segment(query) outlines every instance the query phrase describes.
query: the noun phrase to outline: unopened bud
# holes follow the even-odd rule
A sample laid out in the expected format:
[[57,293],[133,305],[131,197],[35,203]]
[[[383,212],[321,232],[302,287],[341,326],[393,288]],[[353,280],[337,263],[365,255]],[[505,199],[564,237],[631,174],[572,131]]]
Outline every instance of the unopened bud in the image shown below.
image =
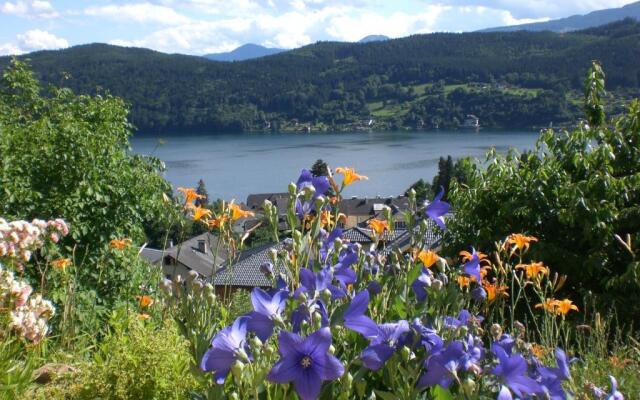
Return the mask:
[[466,379],[462,381],[462,387],[463,391],[466,395],[466,397],[472,397],[472,395],[475,391],[476,387],[476,384],[474,380],[470,378],[466,378]]
[[490,329],[490,333],[494,340],[498,340],[502,335],[503,331],[500,325],[496,323],[495,323],[491,325]]
[[239,396],[236,392],[232,392],[229,396],[229,400],[239,400]]
[[432,283],[431,288],[435,290],[436,291],[440,291],[444,285],[442,281],[438,279],[434,279]]
[[273,205],[271,201],[267,199],[265,199],[263,203],[263,208],[267,213],[272,209]]
[[332,345],[330,345],[328,351],[328,353],[333,355],[334,353],[335,355],[335,350],[336,350],[334,346]]
[[436,261],[435,265],[440,272],[445,273],[447,268],[447,263],[445,259],[441,257],[439,257]]
[[325,289],[321,292],[321,296],[325,303],[325,304],[329,304],[330,301],[332,296],[331,292],[329,289]]
[[316,210],[320,210],[323,206],[325,203],[325,198],[322,196],[318,196],[315,201]]
[[241,383],[243,368],[244,370],[244,364],[238,360],[237,360],[232,364],[231,369],[231,371],[234,378],[235,379],[237,384]]
[[254,337],[250,339],[250,344],[252,348],[252,350],[257,349],[262,347],[263,345],[262,341],[257,337]]
[[275,248],[271,248],[269,251],[269,257],[274,264],[277,262],[278,253],[276,249]]
[[295,195],[297,191],[297,187],[295,183],[290,183],[288,187],[288,191],[290,195]]
[[190,282],[191,282],[198,278],[198,274],[196,271],[190,270],[187,275],[187,281]]
[[408,362],[411,358],[411,351],[407,346],[403,346],[401,349],[400,353],[403,360],[403,361]]

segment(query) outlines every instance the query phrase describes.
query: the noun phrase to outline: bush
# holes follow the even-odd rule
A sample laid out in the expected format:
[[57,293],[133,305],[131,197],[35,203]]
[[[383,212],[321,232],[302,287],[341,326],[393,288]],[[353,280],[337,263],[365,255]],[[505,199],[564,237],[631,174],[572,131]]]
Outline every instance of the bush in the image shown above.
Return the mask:
[[99,346],[92,363],[83,368],[79,378],[79,384],[70,391],[73,399],[183,399],[187,397],[187,393],[194,388],[195,382],[190,370],[191,361],[187,342],[179,333],[174,323],[169,321],[158,327],[153,322],[140,320],[134,315],[126,316],[115,314],[112,320],[112,331]]
[[615,305],[622,322],[640,321],[640,264],[637,252],[640,236],[640,102],[636,100],[630,104],[625,115],[613,120],[610,126],[605,125],[601,99],[604,94],[604,73],[595,63],[587,83],[586,98],[587,122],[571,132],[543,131],[534,152],[521,156],[513,152],[504,158],[492,151],[488,156],[487,169],[477,168],[468,178],[466,185],[455,185],[449,198],[457,213],[452,219],[445,243],[450,253],[470,244],[486,248],[495,240],[512,232],[525,232],[539,238],[542,244],[536,247],[534,257],[545,260],[560,273],[568,275],[574,284],[573,290],[583,296],[591,292],[600,297],[602,307]]

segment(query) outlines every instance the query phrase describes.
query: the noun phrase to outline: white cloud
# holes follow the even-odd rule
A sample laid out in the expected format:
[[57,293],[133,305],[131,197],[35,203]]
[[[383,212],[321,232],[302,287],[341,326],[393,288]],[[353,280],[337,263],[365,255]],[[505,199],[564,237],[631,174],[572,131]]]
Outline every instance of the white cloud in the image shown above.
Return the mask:
[[16,55],[38,50],[46,50],[64,48],[68,47],[69,43],[64,39],[56,36],[46,31],[35,29],[16,35],[16,43],[10,43],[0,44],[0,55]]
[[438,0],[439,3],[457,6],[481,6],[497,10],[508,11],[515,19],[524,19],[557,18],[565,17],[570,15],[587,13],[596,10],[619,7],[632,3],[638,0]]
[[14,2],[8,1],[0,4],[0,13],[14,15],[29,18],[56,18],[59,14],[54,9],[49,1],[40,1],[42,0],[29,1],[19,0]]
[[120,20],[131,20],[140,23],[157,23],[165,25],[178,25],[188,23],[191,19],[177,12],[173,8],[148,3],[143,3],[116,5],[112,5],[97,7],[89,7],[84,10],[84,14],[95,17],[105,17]]

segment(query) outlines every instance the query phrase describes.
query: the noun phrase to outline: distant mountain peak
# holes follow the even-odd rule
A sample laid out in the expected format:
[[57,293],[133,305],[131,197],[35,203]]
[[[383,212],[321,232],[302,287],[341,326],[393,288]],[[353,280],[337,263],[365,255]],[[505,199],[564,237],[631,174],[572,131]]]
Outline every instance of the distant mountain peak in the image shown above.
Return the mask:
[[277,54],[286,51],[285,49],[271,48],[252,43],[247,43],[229,52],[207,54],[202,57],[215,61],[242,61]]
[[522,30],[533,31],[543,31],[566,32],[581,30],[601,26],[629,18],[640,20],[640,1],[628,4],[622,7],[599,10],[583,15],[574,15],[569,17],[543,22],[492,28],[482,30],[481,32],[505,32]]
[[383,35],[369,35],[359,40],[358,43],[366,43],[373,42],[390,40],[391,39],[387,36]]

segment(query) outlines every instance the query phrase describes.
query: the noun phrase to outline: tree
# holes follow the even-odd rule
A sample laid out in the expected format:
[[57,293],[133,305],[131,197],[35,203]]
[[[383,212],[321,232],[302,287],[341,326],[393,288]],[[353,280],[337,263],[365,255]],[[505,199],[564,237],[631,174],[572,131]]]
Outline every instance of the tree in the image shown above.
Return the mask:
[[168,225],[173,215],[165,199],[171,197],[171,186],[161,177],[162,163],[154,158],[134,155],[130,152],[128,139],[131,134],[131,126],[127,121],[128,112],[122,100],[109,95],[78,96],[68,89],[52,88],[44,95],[40,86],[24,63],[14,60],[0,82],[0,216],[10,220],[41,218],[45,219],[64,218],[70,225],[70,234],[65,240],[65,255],[73,257],[75,262],[83,267],[77,269],[75,307],[111,307],[117,301],[132,301],[141,284],[148,284],[152,277],[137,256],[137,249],[115,253],[108,247],[111,239],[129,238],[138,243],[145,239],[145,226],[151,221]]
[[203,197],[195,200],[195,205],[197,206],[201,206],[203,207],[209,204],[209,196],[205,186],[205,183],[203,179],[199,179],[196,189],[196,193],[201,196]]
[[322,176],[329,176],[329,174],[328,165],[322,159],[318,159],[312,166],[310,171],[314,177]]
[[448,251],[454,252],[471,243],[482,249],[490,249],[493,243],[512,233],[523,233],[539,237],[540,243],[532,248],[532,259],[543,260],[560,273],[568,275],[568,287],[579,294],[595,293],[603,306],[616,306],[621,320],[638,322],[640,314],[640,201],[640,100],[632,101],[625,114],[604,125],[601,105],[604,75],[596,63],[589,73],[589,80],[596,81],[586,84],[585,104],[590,122],[588,127],[581,126],[570,132],[544,131],[539,138],[536,150],[523,157],[514,152],[502,157],[494,151],[489,154],[486,169],[478,169],[471,174],[466,186],[454,184],[449,197],[456,213],[443,242],[449,244]]

